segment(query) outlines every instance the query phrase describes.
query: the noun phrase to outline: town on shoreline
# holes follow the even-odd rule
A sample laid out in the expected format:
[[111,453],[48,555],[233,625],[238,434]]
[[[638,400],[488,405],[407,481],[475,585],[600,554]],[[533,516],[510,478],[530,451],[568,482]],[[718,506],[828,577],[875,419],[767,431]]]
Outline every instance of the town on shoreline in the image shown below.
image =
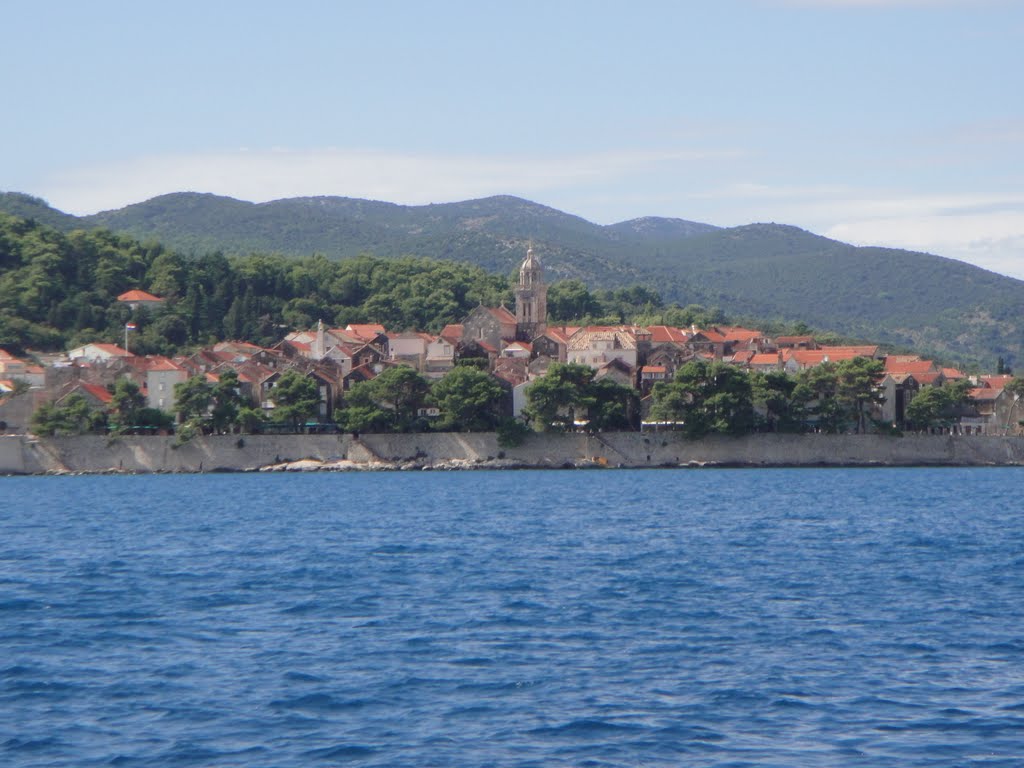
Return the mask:
[[[374,323],[292,330],[269,348],[243,341],[222,341],[181,357],[130,353],[134,322],[125,323],[123,346],[100,342],[83,343],[61,355],[16,356],[0,348],[0,425],[8,432],[54,436],[96,433],[111,435],[174,434],[179,443],[208,434],[496,432],[503,447],[515,446],[531,432],[675,431],[692,438],[756,433],[918,433],[1003,436],[1020,435],[1023,415],[1017,412],[1024,383],[1003,368],[991,375],[971,375],[916,355],[888,354],[876,345],[827,345],[809,335],[771,336],[755,328],[722,325],[678,327],[666,325],[558,325],[548,322],[547,289],[542,262],[531,246],[519,268],[514,307],[480,305],[438,333],[390,330]],[[116,299],[139,317],[158,310],[166,300],[134,288]]]

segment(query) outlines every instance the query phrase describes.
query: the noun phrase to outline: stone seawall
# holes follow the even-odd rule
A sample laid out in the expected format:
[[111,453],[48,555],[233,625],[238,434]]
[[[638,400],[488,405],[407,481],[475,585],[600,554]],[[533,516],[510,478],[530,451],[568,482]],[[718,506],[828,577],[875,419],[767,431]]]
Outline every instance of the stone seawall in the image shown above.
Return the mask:
[[717,466],[1024,466],[1024,438],[972,436],[753,435],[741,438],[717,437],[689,441],[676,433],[607,433],[599,435],[533,435],[517,448],[500,448],[493,433],[437,433],[409,435],[232,436],[202,437],[178,446],[174,437],[79,437],[39,439],[28,436],[0,436],[0,474],[35,474],[61,472],[183,472],[250,471],[265,469],[347,469],[606,466],[611,467]]

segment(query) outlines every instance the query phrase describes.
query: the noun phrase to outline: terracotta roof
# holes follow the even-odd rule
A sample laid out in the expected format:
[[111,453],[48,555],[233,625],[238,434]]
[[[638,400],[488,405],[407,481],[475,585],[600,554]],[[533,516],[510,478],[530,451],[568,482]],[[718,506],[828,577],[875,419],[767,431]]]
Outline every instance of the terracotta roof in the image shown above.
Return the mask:
[[354,334],[361,339],[366,340],[371,340],[380,334],[387,334],[384,326],[380,324],[350,324],[344,329],[347,333]]
[[651,338],[651,342],[655,344],[666,343],[676,343],[680,344],[684,343],[688,340],[688,336],[686,332],[679,328],[662,325],[657,326],[649,326],[649,330]]
[[1005,391],[1001,388],[982,387],[969,390],[969,394],[972,399],[979,400],[995,400]]
[[724,335],[726,341],[732,341],[751,340],[760,338],[764,335],[760,331],[741,327],[720,327],[716,329]]
[[778,366],[780,361],[778,354],[772,353],[759,353],[754,355],[747,363],[751,366],[767,366],[771,365]]
[[979,377],[986,387],[997,388],[1001,389],[1013,381],[1015,377],[1012,375],[984,375]]
[[946,379],[952,380],[961,379],[965,378],[965,374],[957,369],[953,368],[945,367],[942,368],[942,372]]
[[457,342],[462,339],[463,333],[463,326],[460,324],[449,324],[444,327],[439,335],[439,337],[449,341]]
[[666,373],[666,366],[649,365],[641,367],[641,373],[646,374]]
[[933,362],[928,360],[914,359],[909,359],[905,356],[887,356],[885,360],[885,366],[884,371],[892,373],[899,373],[920,374],[938,372],[940,368]]
[[[564,327],[560,328],[556,327],[548,327],[542,336],[546,335],[555,341],[563,344],[567,343],[571,333],[566,333],[567,329]],[[579,328],[573,330],[574,333]]]
[[110,403],[114,397],[105,387],[95,384],[83,382],[79,382],[77,386],[84,390],[101,402],[106,403]]
[[693,334],[689,341],[693,341],[695,336],[699,335],[702,336],[709,341],[717,343],[724,343],[726,339],[725,335],[716,330],[708,329],[693,329]]
[[163,299],[141,290],[135,289],[123,293],[117,297],[117,301],[124,302],[163,302]]
[[182,370],[182,367],[165,356],[156,355],[141,357],[129,357],[125,361],[129,366],[139,372],[154,371],[167,371]]

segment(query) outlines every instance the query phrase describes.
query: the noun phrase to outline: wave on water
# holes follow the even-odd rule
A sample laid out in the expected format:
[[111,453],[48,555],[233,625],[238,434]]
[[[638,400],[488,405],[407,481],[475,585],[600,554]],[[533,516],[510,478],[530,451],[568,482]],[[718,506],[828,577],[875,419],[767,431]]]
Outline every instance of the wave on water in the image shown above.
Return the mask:
[[0,765],[22,768],[49,766],[239,766],[265,768],[352,764],[374,768],[449,766],[614,766],[926,768],[977,765],[1020,768],[1024,755],[1024,684],[1018,670],[1024,647],[1024,530],[1018,521],[1019,471],[879,469],[596,473],[491,472],[284,476],[105,476],[9,479],[18,501],[0,510]]

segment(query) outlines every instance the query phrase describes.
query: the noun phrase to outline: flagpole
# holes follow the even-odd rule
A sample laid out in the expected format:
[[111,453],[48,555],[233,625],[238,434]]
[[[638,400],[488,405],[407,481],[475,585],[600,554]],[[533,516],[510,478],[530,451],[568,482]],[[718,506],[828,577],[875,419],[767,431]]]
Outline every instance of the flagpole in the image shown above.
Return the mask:
[[127,352],[129,351],[128,344],[128,325],[126,322],[124,329],[125,344],[124,345],[125,351]]

